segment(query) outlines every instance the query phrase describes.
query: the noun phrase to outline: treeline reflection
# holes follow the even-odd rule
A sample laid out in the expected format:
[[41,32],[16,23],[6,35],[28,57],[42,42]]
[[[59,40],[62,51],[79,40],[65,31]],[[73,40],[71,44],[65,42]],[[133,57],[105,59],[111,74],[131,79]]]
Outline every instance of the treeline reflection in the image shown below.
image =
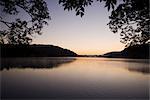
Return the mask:
[[136,67],[131,68],[133,67],[128,67],[128,70],[134,72],[139,72],[145,74],[149,74],[150,72],[150,68],[148,67],[134,68]]
[[14,68],[55,68],[60,66],[61,64],[70,63],[76,60],[76,58],[70,57],[28,57],[30,58],[24,57],[26,58],[2,58],[1,61],[1,68],[0,70],[4,70],[4,69],[8,70]]

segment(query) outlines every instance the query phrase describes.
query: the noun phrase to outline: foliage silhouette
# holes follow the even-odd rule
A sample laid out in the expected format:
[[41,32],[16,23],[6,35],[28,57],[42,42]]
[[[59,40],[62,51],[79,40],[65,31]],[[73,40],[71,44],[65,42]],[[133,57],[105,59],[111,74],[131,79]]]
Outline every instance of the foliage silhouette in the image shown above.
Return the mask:
[[10,16],[14,15],[18,15],[20,8],[26,12],[30,17],[30,19],[28,20],[24,20],[20,18],[17,18],[15,21],[11,22],[7,20],[4,19],[5,16],[0,15],[0,23],[4,24],[5,26],[5,30],[4,28],[0,30],[0,44],[28,44],[32,42],[33,33],[34,34],[36,33],[40,35],[41,34],[41,30],[45,24],[46,26],[47,24],[47,20],[50,19],[50,18],[46,2],[43,0],[0,0],[0,7],[2,8],[2,12],[9,15]]
[[[149,11],[149,1],[147,0],[120,0],[122,1],[116,0],[96,0],[94,1],[101,2],[105,2],[105,7],[109,10],[107,11],[111,10],[110,21],[108,24],[111,31],[115,33],[119,32],[121,37],[121,42],[126,44],[126,46],[130,46],[138,44],[144,44],[149,43],[150,39],[150,35],[149,26],[150,22]],[[5,20],[4,20],[3,16],[0,16],[0,22],[4,24],[7,28],[8,29],[4,29],[0,30],[0,43],[3,44],[28,44],[32,42],[32,38],[35,33],[39,34],[40,35],[41,34],[41,30],[43,27],[43,25],[47,24],[47,19],[51,19],[50,18],[47,6],[45,1],[43,0],[1,0],[0,3],[1,9],[2,7],[2,12],[3,12],[10,15],[17,15],[19,12],[18,8],[20,8],[26,12],[31,18],[31,20],[25,21],[27,20],[22,20],[19,18],[17,19],[13,22],[9,22]],[[85,7],[93,4],[94,0],[59,0],[59,4],[63,4],[64,10],[74,10],[76,11],[76,15],[83,16],[85,12]]]
[[[111,8],[111,14],[109,17],[110,21],[108,24],[111,31],[115,33],[120,32],[121,40],[121,42],[126,44],[126,46],[130,46],[138,44],[144,44],[149,43],[150,39],[150,35],[149,26],[150,22],[149,11],[149,0],[111,0],[94,0],[100,2],[105,2],[105,6],[108,10],[108,12]],[[59,4],[63,4],[62,5],[64,8],[64,10],[69,10],[67,11],[74,10],[76,11],[76,15],[83,16],[85,11],[85,7],[90,5],[95,1],[93,0],[59,0]]]

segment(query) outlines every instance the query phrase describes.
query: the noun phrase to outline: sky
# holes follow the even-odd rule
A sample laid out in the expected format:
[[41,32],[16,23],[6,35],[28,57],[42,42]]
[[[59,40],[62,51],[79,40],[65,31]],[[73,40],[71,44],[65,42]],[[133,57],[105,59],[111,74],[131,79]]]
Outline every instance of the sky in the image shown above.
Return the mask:
[[125,45],[121,43],[119,33],[117,34],[112,33],[109,28],[107,24],[109,22],[109,18],[110,12],[108,12],[107,8],[104,8],[104,4],[97,2],[92,4],[94,5],[85,8],[85,15],[81,18],[80,16],[76,16],[74,11],[64,11],[62,6],[58,4],[58,0],[46,0],[50,15],[52,19],[48,21],[49,25],[47,27],[46,25],[42,31],[43,33],[42,35],[38,35],[33,38],[33,44],[47,44],[60,46],[60,47],[72,50],[78,54],[85,55],[97,55],[106,53],[112,51],[119,51],[123,49]]

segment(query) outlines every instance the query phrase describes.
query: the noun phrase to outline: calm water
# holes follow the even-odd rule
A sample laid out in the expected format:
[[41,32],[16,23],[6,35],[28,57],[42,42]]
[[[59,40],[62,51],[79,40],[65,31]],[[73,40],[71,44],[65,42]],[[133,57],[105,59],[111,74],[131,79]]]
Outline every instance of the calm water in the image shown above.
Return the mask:
[[149,80],[150,76],[148,60],[136,59],[128,59],[106,58],[63,58],[8,58],[2,59],[1,72],[0,70],[1,76],[1,94],[2,98],[27,98],[25,99],[32,98],[42,98],[40,99],[47,98],[87,98],[94,99],[92,98],[107,99],[127,99],[132,100],[130,99],[149,100]]

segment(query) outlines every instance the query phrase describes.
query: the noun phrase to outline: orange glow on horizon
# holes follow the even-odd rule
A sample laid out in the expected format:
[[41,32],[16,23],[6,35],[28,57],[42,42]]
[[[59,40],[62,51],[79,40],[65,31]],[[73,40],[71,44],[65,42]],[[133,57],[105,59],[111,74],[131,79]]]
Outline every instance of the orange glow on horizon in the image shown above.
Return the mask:
[[80,55],[100,55],[110,52],[116,51],[120,51],[124,49],[124,46],[120,46],[122,47],[113,47],[109,49],[110,48],[106,49],[102,49],[92,50],[87,50],[85,49],[86,50],[77,49],[79,50],[75,49],[69,49]]

